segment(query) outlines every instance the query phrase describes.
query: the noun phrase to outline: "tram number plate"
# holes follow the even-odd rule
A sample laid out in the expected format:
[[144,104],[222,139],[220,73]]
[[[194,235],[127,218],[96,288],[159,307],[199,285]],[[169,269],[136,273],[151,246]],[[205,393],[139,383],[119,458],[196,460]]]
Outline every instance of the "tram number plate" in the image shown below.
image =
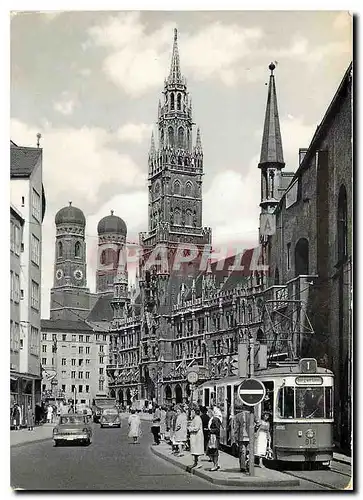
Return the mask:
[[316,438],[312,437],[314,438],[306,438],[305,440],[305,444],[309,446],[315,446],[316,444]]

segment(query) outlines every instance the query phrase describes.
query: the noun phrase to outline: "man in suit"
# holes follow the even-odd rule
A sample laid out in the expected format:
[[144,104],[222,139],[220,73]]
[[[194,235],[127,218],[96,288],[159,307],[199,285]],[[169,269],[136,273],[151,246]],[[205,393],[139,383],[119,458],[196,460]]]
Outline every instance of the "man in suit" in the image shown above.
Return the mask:
[[239,452],[239,456],[240,468],[241,472],[248,472],[246,467],[247,451],[249,447],[249,422],[250,414],[249,410],[244,408],[241,412],[236,415],[235,420],[235,440],[238,445]]

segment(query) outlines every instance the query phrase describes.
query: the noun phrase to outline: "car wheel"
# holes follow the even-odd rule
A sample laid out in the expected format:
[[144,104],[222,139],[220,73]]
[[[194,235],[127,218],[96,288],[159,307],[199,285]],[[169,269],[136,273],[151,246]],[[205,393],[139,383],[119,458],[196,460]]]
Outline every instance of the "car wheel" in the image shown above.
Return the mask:
[[54,447],[57,447],[59,443],[58,441],[54,441]]
[[105,427],[101,424],[100,427],[101,428]]

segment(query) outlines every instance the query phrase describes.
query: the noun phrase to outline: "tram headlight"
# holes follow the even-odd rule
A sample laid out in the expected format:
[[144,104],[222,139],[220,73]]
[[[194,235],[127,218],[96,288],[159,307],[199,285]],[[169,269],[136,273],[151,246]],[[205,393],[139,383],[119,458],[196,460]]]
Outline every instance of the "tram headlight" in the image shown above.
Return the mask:
[[310,438],[314,438],[315,434],[315,431],[311,429],[308,429],[305,434],[307,438],[312,439]]

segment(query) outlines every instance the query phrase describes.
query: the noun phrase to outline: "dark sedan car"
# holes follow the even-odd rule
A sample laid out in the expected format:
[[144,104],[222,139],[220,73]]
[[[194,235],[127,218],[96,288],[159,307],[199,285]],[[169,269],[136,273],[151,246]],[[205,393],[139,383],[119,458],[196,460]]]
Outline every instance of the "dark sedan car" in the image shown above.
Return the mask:
[[92,441],[92,429],[89,423],[89,419],[86,415],[73,414],[69,414],[60,417],[60,421],[53,431],[53,436],[54,444],[56,447],[59,443],[72,442],[77,442],[90,445]]
[[119,413],[117,409],[118,408],[107,408],[103,410],[103,411],[100,418],[100,424],[101,428],[106,427],[116,427],[120,428],[121,426],[121,421]]

